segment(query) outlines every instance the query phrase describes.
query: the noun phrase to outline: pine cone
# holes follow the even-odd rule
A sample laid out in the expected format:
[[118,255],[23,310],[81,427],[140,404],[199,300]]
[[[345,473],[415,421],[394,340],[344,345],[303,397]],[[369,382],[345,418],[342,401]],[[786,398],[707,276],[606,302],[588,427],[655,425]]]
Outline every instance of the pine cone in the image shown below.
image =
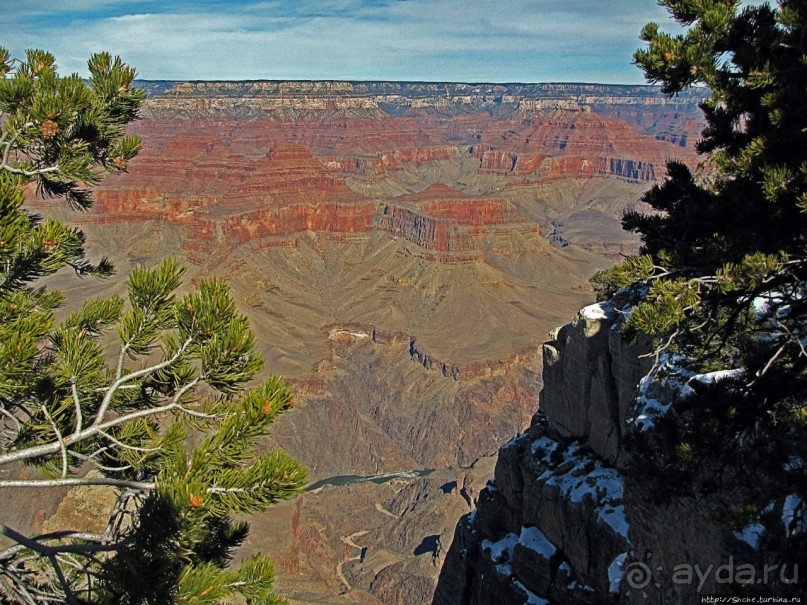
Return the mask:
[[41,124],[40,129],[41,136],[45,139],[51,139],[57,134],[58,130],[58,125],[55,121],[51,120],[46,120]]

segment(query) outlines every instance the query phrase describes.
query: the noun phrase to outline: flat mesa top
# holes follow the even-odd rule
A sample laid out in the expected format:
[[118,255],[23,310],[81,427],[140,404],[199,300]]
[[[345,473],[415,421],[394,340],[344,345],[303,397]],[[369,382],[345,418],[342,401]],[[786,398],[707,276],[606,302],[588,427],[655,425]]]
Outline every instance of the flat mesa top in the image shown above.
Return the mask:
[[654,97],[680,103],[696,103],[705,98],[709,92],[705,88],[694,87],[671,97],[663,94],[658,86],[648,85],[626,85],[583,83],[475,83],[441,82],[333,81],[315,81],[301,80],[189,81],[137,80],[137,85],[148,91],[150,95],[191,96],[224,95],[228,96],[285,95],[307,94],[337,96],[367,96],[399,95],[412,97],[455,96],[482,96],[550,99],[554,98],[597,97],[630,97],[641,98]]

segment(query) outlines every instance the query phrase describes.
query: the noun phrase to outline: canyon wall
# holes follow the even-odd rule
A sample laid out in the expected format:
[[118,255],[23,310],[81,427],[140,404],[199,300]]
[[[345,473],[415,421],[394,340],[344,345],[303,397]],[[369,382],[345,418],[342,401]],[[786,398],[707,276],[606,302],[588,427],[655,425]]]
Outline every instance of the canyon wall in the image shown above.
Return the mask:
[[[137,127],[150,136],[162,136],[156,125],[201,132],[212,123],[236,135],[234,145],[250,152],[283,141],[307,146],[335,172],[376,175],[453,157],[468,150],[481,160],[478,168],[514,177],[567,178],[571,176],[613,176],[635,182],[649,182],[662,177],[665,163],[671,159],[689,161],[702,124],[696,105],[705,97],[697,88],[670,98],[660,94],[657,87],[555,84],[489,84],[357,82],[183,82],[170,84],[142,83],[156,93],[142,111],[146,120]],[[233,122],[250,121],[252,126],[246,136],[232,127]],[[548,159],[568,156],[568,160],[552,162]]]
[[544,383],[539,408],[527,430],[500,448],[494,474],[478,498],[477,509],[460,520],[435,592],[434,605],[598,604],[608,602],[673,604],[697,602],[703,594],[737,594],[736,569],[753,570],[761,584],[764,563],[748,535],[736,534],[710,516],[708,502],[682,497],[660,502],[649,487],[633,479],[630,470],[635,461],[624,447],[626,433],[648,422],[648,409],[674,403],[678,392],[653,366],[648,344],[627,344],[618,330],[620,312],[607,303],[585,307],[572,322],[556,330],[543,348]]

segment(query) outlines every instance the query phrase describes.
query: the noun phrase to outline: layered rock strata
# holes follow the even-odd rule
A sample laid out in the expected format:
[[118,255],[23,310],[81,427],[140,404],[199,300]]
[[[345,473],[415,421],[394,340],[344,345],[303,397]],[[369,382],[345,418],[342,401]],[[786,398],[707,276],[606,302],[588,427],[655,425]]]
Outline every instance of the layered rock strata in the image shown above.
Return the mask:
[[[479,171],[517,178],[559,179],[571,177],[612,176],[632,182],[646,182],[661,179],[668,159],[691,160],[700,127],[697,104],[704,96],[696,89],[669,99],[655,87],[551,84],[524,85],[370,82],[264,82],[213,82],[143,83],[153,94],[144,108],[145,120],[136,128],[150,138],[160,138],[166,130],[200,132],[211,129],[227,130],[235,145],[248,154],[269,144],[289,142],[308,146],[332,171],[372,177],[431,162],[450,159],[469,150],[480,159]],[[250,121],[249,133],[239,132],[236,123]]]
[[467,262],[482,259],[485,240],[488,236],[520,234],[538,234],[538,226],[521,216],[511,204],[502,198],[470,197],[441,184],[431,186],[418,194],[403,196],[395,199],[394,203],[385,204],[378,221],[380,229],[394,236],[401,237],[426,250],[438,253],[441,262]]

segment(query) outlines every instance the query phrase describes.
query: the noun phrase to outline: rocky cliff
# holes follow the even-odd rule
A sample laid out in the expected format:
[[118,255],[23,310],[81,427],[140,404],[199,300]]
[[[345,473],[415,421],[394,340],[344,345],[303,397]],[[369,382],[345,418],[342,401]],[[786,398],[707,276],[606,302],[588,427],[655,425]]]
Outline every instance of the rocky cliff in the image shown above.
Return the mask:
[[763,561],[754,548],[753,527],[744,534],[735,534],[709,516],[707,503],[680,498],[661,503],[631,476],[632,461],[623,444],[626,433],[652,421],[653,410],[674,400],[676,391],[662,372],[651,368],[651,358],[641,355],[647,347],[627,344],[616,328],[620,313],[607,305],[592,305],[582,310],[573,322],[553,332],[553,339],[544,345],[544,382],[539,409],[529,429],[500,448],[494,475],[478,498],[477,509],[459,521],[433,601],[435,605],[626,603],[690,603],[701,594],[736,594],[737,569],[755,575],[757,583],[792,579],[793,571],[770,565],[777,577],[762,577]]
[[518,212],[516,208],[503,198],[469,196],[442,184],[436,184],[417,194],[401,196],[392,203],[384,205],[378,220],[379,228],[394,236],[401,237],[423,249],[436,254],[426,254],[430,258],[436,258],[442,262],[470,262],[482,259],[486,238],[497,235],[520,234],[538,234],[540,228]]

